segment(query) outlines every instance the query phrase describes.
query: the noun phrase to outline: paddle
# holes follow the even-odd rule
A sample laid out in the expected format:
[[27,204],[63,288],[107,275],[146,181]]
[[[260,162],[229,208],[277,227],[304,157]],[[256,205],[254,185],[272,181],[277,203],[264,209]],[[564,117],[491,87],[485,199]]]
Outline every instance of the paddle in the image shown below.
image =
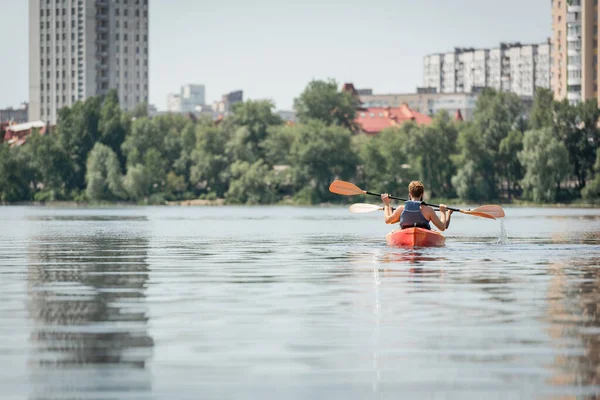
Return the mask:
[[[491,219],[502,218],[506,215],[500,206],[494,205],[485,205],[472,210],[466,210],[449,207],[447,207],[448,209],[465,214]],[[339,180],[336,180],[330,185],[329,190],[333,193],[347,196],[356,195],[362,195],[366,194],[379,197],[381,196],[381,194],[375,193],[360,189],[358,186],[348,182]],[[430,204],[422,201],[422,204],[439,208],[439,205]],[[393,196],[390,196],[391,199],[406,201],[408,200]]]
[[[384,207],[366,203],[355,203],[349,207],[350,212],[359,214],[362,213],[367,213],[377,211],[383,211]],[[434,209],[435,211],[439,211],[439,209]],[[393,212],[394,208],[392,208]]]

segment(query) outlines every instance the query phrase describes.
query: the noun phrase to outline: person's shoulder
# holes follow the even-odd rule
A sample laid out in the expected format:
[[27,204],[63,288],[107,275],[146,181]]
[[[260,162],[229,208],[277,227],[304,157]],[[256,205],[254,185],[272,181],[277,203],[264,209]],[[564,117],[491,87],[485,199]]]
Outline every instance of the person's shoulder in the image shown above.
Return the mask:
[[432,207],[423,203],[421,205],[421,209],[422,213],[423,211],[432,212],[434,211]]

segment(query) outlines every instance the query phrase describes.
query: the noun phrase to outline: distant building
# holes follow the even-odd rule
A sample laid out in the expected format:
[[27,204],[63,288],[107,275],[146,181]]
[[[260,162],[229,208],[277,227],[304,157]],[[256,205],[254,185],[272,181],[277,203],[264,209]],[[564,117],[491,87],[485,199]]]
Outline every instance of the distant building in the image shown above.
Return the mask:
[[488,49],[457,48],[452,52],[440,54],[431,54],[424,57],[423,72],[423,86],[433,88],[439,93],[472,93],[486,87],[490,87],[500,91],[512,92],[520,96],[534,96],[537,87],[551,88],[551,45],[549,41],[537,44],[501,43],[499,47]]
[[24,102],[19,108],[14,108],[10,107],[5,109],[0,109],[0,123],[4,122],[23,123],[29,121],[29,112],[28,103]]
[[376,107],[385,108],[390,107],[395,108],[405,104],[412,110],[429,116],[433,116],[442,110],[447,111],[450,115],[454,115],[458,109],[463,117],[467,121],[471,119],[475,108],[475,104],[478,97],[478,93],[439,93],[429,90],[425,90],[415,93],[379,94],[360,96],[363,107]]
[[25,143],[28,137],[37,129],[41,135],[46,134],[46,123],[42,121],[36,121],[19,124],[10,125],[4,128],[4,135],[3,140],[7,143],[12,147],[19,146]]
[[167,100],[167,111],[175,113],[185,113],[194,112],[199,107],[206,106],[205,95],[205,85],[189,84],[188,85],[182,86],[179,93],[169,93]]
[[90,97],[105,94],[112,89],[117,90],[121,107],[126,111],[133,111],[138,104],[147,103],[149,94],[148,83],[149,36],[148,27],[149,0],[112,1],[104,0],[53,1],[47,0],[29,0],[29,118],[34,121],[41,120],[56,123],[58,110]]
[[297,122],[297,118],[296,113],[295,111],[279,110],[278,110],[274,112],[276,114],[286,122],[295,123]]
[[428,116],[411,109],[407,104],[403,104],[398,107],[368,107],[362,108],[357,112],[356,121],[360,126],[362,131],[368,134],[376,134],[387,128],[400,125],[405,122],[412,121],[419,125],[428,125],[432,123],[432,118]]
[[243,91],[239,90],[223,95],[221,100],[214,103],[213,106],[213,111],[219,113],[227,114],[231,112],[233,105],[237,103],[243,102]]
[[167,111],[169,112],[176,113],[180,113],[181,111],[181,96],[178,94],[169,93],[167,99]]

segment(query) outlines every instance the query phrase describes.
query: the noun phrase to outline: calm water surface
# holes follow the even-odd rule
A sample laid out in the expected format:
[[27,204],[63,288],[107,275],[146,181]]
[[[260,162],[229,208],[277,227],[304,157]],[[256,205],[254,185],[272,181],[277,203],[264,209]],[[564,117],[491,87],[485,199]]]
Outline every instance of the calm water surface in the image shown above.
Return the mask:
[[505,234],[501,222],[454,214],[445,249],[411,250],[386,247],[384,237],[389,230],[379,213],[352,215],[345,208],[304,208],[272,207],[60,209],[4,206],[0,211],[0,399],[221,399],[510,398],[593,398],[600,395],[600,209],[506,209]]

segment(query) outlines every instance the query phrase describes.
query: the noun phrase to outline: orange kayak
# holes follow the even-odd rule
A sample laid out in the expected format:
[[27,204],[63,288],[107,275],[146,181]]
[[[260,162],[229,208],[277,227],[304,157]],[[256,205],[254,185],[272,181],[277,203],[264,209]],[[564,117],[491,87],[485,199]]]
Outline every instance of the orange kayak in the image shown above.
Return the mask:
[[408,228],[404,229],[397,229],[387,234],[386,239],[388,246],[422,247],[444,246],[446,238],[441,233],[431,230],[420,228]]

